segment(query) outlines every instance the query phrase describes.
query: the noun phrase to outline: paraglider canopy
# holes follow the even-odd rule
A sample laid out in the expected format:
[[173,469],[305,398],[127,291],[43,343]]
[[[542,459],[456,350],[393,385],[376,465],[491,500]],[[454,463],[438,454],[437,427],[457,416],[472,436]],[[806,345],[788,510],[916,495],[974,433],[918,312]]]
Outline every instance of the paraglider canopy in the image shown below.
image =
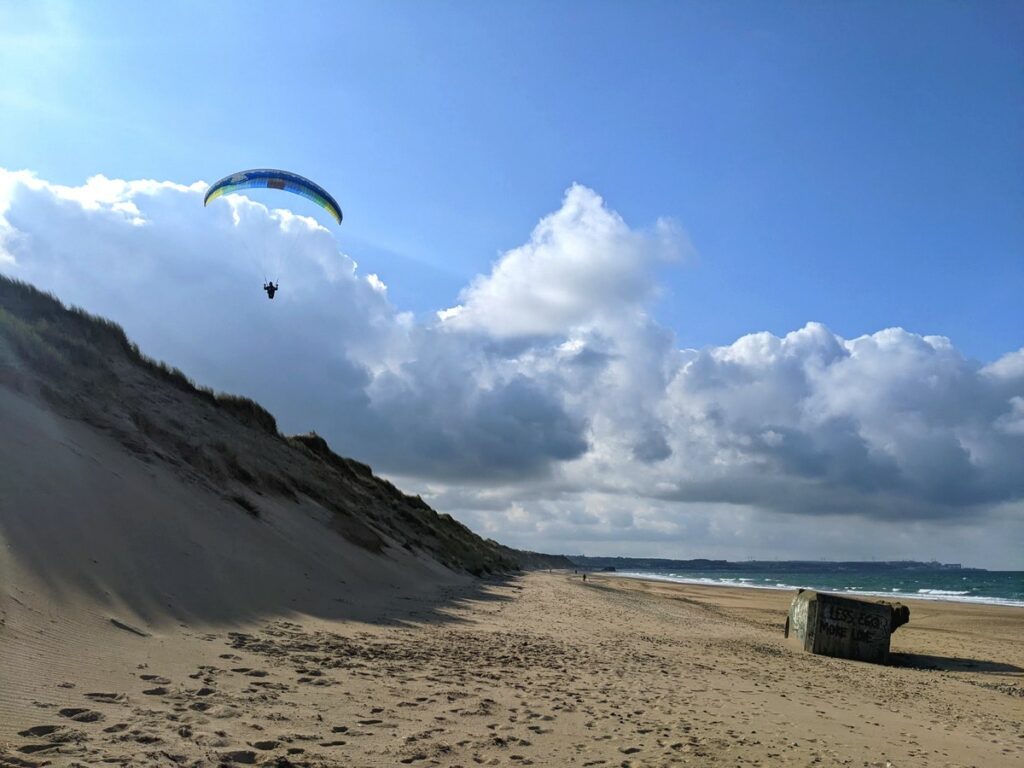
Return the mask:
[[318,204],[331,214],[340,225],[342,221],[342,212],[337,202],[325,189],[309,179],[287,171],[271,169],[253,169],[232,174],[218,181],[210,187],[204,198],[204,206],[221,195],[245,189],[258,188],[278,189],[302,196]]

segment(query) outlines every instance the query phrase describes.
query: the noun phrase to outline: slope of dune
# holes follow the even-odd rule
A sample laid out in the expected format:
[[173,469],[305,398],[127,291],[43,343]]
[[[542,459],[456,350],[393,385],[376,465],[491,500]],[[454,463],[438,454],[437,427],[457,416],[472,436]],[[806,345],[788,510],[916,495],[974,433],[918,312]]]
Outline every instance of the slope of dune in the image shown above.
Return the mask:
[[145,358],[116,325],[64,307],[58,301],[27,286],[0,278],[0,557],[0,740],[44,687],[49,691],[74,669],[79,682],[115,680],[129,672],[118,665],[121,646],[167,641],[203,627],[239,625],[262,618],[293,615],[386,622],[393,601],[473,593],[478,576],[498,575],[523,567],[565,565],[563,559],[516,551],[478,537],[461,524],[374,475],[367,465],[335,455],[318,435],[282,437],[272,416],[254,402],[197,388],[183,374]]
[[528,566],[568,565],[566,560],[512,550],[477,536],[448,515],[438,514],[418,497],[405,495],[389,482],[375,476],[366,464],[336,455],[317,434],[286,437],[279,433],[273,415],[251,400],[197,387],[179,371],[145,357],[118,326],[80,311],[65,309],[57,300],[26,285],[0,278],[0,385],[57,417],[86,424],[109,438],[144,465],[170,470],[180,481],[232,502],[239,510],[258,519],[264,511],[286,502],[302,509],[314,508],[327,515],[329,527],[348,541],[376,554],[400,548],[455,570],[478,575]]

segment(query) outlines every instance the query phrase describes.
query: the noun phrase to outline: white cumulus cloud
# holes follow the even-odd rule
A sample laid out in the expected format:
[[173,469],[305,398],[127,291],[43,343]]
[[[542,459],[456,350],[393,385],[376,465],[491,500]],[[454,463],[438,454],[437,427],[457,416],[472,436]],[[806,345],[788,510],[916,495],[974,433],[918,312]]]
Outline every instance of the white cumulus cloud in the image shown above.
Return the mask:
[[438,316],[451,328],[478,330],[497,337],[555,335],[633,310],[653,293],[655,287],[649,267],[655,260],[676,258],[685,248],[685,236],[668,222],[659,222],[651,233],[632,230],[593,190],[576,183],[567,191],[560,209],[544,218],[534,229],[529,242],[502,255],[488,276],[477,277],[461,294],[461,305],[441,311]]
[[[673,333],[647,312],[658,291],[657,266],[690,250],[681,228],[667,221],[636,229],[587,187],[572,185],[558,209],[541,220],[524,244],[509,251],[463,290],[459,304],[423,324],[391,303],[385,283],[339,250],[334,233],[310,219],[233,195],[202,207],[205,185],[93,177],[77,188],[52,184],[29,173],[0,170],[0,270],[122,324],[143,349],[213,387],[254,396],[271,409],[287,431],[321,431],[338,450],[362,459],[494,538],[535,549],[676,556],[757,557],[941,557],[1020,566],[1024,534],[1024,349],[986,365],[965,358],[949,339],[892,328],[846,340],[815,321],[781,337],[757,331],[721,347],[680,349]],[[280,280],[281,291],[270,305],[258,286],[267,278]]]

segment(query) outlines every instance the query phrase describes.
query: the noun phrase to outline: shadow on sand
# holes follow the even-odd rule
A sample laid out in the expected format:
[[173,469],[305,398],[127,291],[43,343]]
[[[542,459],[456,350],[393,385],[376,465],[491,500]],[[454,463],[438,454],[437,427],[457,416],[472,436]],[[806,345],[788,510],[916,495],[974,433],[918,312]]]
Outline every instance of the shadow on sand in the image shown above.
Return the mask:
[[[294,559],[259,563],[257,557],[234,563],[234,571],[226,573],[217,553],[196,552],[178,567],[147,562],[146,553],[126,551],[119,556],[85,562],[49,555],[0,524],[0,560],[0,585],[18,570],[22,578],[14,578],[10,594],[0,593],[0,616],[9,599],[35,614],[47,615],[80,602],[87,612],[124,630],[144,634],[163,631],[173,626],[237,627],[244,624],[304,615],[330,621],[351,621],[382,626],[407,626],[415,624],[460,624],[466,621],[459,615],[471,607],[509,601],[522,589],[518,573],[494,574],[480,578],[435,569],[404,578],[396,571],[414,564],[390,559],[405,553],[367,555],[381,564],[378,578],[372,572],[346,573],[344,544],[334,564],[315,557],[300,565],[306,578],[288,578],[279,573],[297,569]],[[333,534],[325,533],[325,549],[329,549]]]
[[1015,665],[992,661],[958,657],[951,657],[912,653],[891,653],[890,658],[890,666],[915,669],[1000,674],[1007,674],[1024,675],[1024,668]]

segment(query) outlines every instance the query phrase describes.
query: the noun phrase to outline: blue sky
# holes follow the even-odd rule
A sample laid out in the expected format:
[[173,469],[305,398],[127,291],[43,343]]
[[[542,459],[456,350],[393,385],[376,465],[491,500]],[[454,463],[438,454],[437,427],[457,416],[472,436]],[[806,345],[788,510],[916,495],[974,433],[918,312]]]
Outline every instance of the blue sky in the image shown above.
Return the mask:
[[1024,10],[1015,3],[374,3],[63,4],[7,2],[1,6],[0,167],[32,169],[53,182],[80,183],[95,172],[114,177],[210,181],[240,167],[281,166],[308,173],[337,194],[348,216],[340,239],[349,254],[388,283],[397,304],[422,314],[452,304],[465,282],[518,242],[573,181],[591,186],[637,227],[671,216],[689,232],[696,256],[663,272],[664,298],[655,311],[687,347],[726,343],[753,329],[782,333],[815,319],[848,338],[892,325],[950,337],[965,353],[987,361],[1024,341],[1024,183]]
[[[48,3],[0,2],[0,269],[122,324],[147,353],[176,365],[203,384],[257,398],[289,433],[311,431],[489,537],[530,549],[591,554],[729,558],[942,559],[984,566],[1024,568],[1024,145],[1024,5],[1010,3],[764,2]],[[228,196],[202,208],[203,184],[244,168],[270,166],[309,175],[336,195],[346,215],[340,227],[307,200],[270,191]],[[272,304],[258,290],[268,259],[283,287]]]

